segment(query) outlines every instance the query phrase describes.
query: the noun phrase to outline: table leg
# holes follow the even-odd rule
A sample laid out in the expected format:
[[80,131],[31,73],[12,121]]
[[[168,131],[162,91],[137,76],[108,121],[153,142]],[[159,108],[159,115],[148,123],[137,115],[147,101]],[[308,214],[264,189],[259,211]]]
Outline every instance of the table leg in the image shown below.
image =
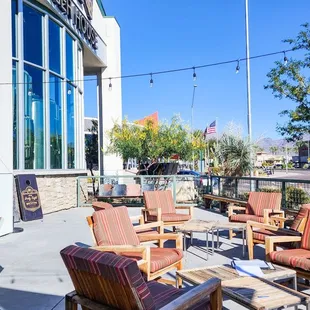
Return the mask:
[[246,230],[242,229],[242,252],[244,258],[245,256],[245,231]]
[[219,229],[217,229],[217,249],[219,249]]
[[209,252],[208,241],[208,231],[206,234],[206,242],[207,256],[207,261],[208,259]]
[[[297,291],[298,290],[297,285],[297,276],[296,273],[293,279],[293,289]],[[308,303],[306,306],[306,309],[309,310],[310,310],[310,307]],[[295,306],[294,309],[297,310],[298,310],[298,306]]]
[[193,232],[191,232],[190,235],[190,244],[193,245]]
[[183,249],[185,253],[186,251],[186,235],[187,234],[183,233]]
[[212,255],[214,255],[214,230],[213,229],[211,230],[212,236]]

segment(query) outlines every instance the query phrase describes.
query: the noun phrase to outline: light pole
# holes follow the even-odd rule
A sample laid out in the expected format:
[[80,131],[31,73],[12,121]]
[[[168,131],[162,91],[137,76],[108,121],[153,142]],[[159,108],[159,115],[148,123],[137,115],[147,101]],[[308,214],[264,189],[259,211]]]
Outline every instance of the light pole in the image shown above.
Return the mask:
[[[250,53],[249,32],[249,11],[248,0],[245,0],[245,26],[246,34],[245,32],[246,38],[246,67],[247,87],[247,117],[248,133],[248,137],[250,144],[252,141],[252,124],[251,103],[251,86],[250,65]],[[253,162],[253,154],[252,149],[250,154],[251,162]],[[253,176],[253,171],[251,168],[250,175],[252,178]]]
[[[191,112],[191,141],[193,141],[193,121],[194,105],[195,97],[195,93],[197,86],[198,85],[193,85],[193,93],[192,97]],[[195,169],[194,164],[194,152],[192,152],[193,166],[193,170]]]

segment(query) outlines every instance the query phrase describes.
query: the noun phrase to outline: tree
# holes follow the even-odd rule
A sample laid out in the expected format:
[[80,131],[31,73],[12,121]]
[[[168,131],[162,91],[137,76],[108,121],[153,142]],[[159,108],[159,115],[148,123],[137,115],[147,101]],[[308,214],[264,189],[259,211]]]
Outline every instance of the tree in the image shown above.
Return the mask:
[[[89,134],[85,140],[85,157],[87,165],[87,167],[90,171],[92,176],[94,176],[93,170],[94,164],[98,164],[98,121],[96,120],[92,120],[92,126],[89,130],[89,132],[91,132],[90,136]],[[93,193],[95,196],[95,180],[96,179],[92,178],[93,189]]]
[[278,153],[279,148],[277,146],[273,146],[269,148],[270,152],[274,155],[276,155],[277,151]]
[[224,133],[219,142],[216,152],[223,175],[228,176],[241,176],[249,174],[253,167],[253,162],[251,158],[251,153],[253,146],[248,139],[243,139],[239,136],[227,133]]
[[310,133],[310,82],[308,69],[310,68],[310,27],[308,23],[302,25],[302,28],[295,39],[287,39],[282,42],[290,44],[293,50],[297,50],[304,53],[304,60],[289,59],[287,64],[279,61],[275,62],[275,67],[267,75],[269,82],[264,88],[266,89],[270,89],[276,98],[282,99],[284,97],[291,100],[295,103],[295,109],[285,109],[279,115],[288,117],[288,122],[283,125],[277,125],[277,130],[281,135],[285,136],[287,141],[294,141],[301,140],[304,134]]

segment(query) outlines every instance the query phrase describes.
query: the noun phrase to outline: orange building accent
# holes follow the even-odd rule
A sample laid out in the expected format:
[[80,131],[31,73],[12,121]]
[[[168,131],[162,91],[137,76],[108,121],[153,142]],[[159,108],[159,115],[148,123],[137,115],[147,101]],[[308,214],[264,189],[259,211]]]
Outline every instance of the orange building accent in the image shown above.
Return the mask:
[[133,122],[140,125],[145,126],[147,121],[152,121],[154,125],[154,126],[158,126],[159,119],[158,116],[158,112],[154,112],[154,113],[150,115],[145,117],[142,119],[135,121]]

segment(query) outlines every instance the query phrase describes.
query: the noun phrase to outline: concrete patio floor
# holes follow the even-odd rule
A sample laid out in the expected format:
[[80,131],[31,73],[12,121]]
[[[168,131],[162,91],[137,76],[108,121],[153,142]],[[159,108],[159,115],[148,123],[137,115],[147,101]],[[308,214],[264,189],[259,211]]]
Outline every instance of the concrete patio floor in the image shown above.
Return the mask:
[[[59,254],[60,250],[71,244],[84,245],[92,245],[91,235],[85,217],[92,214],[93,208],[77,208],[44,216],[44,220],[16,223],[15,227],[21,227],[25,231],[18,233],[14,233],[0,238],[0,310],[57,310],[64,309],[64,295],[73,290],[73,286]],[[220,248],[206,261],[205,242],[205,234],[194,234],[194,244],[187,249],[184,261],[184,269],[230,263],[233,258],[242,259],[242,241],[241,236],[228,241],[228,231],[221,231],[220,236]],[[220,214],[196,208],[194,217],[199,219],[226,221],[228,219]],[[245,309],[230,300],[224,300],[224,309]],[[255,257],[264,259],[264,249],[260,246],[255,246]],[[140,208],[128,208],[131,216],[140,214]],[[211,247],[211,235],[208,243]],[[168,275],[174,278],[174,274]],[[305,309],[302,305],[299,309]]]

